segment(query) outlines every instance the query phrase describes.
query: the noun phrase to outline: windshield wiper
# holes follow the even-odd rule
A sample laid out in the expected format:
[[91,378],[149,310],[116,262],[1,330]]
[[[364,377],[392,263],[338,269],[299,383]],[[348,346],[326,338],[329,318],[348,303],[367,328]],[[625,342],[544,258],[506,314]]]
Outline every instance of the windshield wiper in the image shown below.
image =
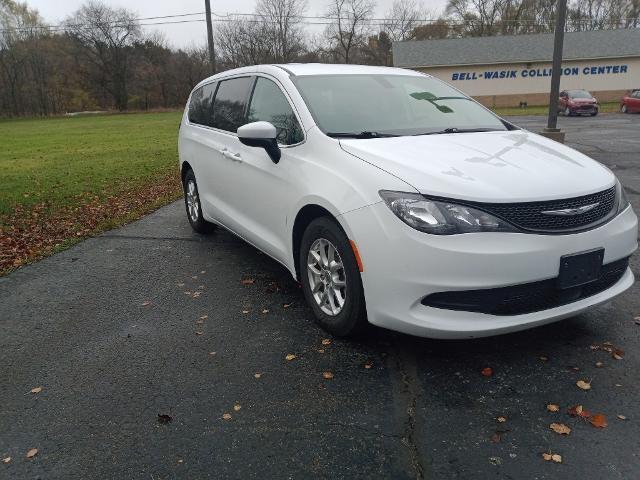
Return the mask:
[[400,135],[389,134],[372,131],[364,131],[359,133],[353,132],[327,132],[326,135],[333,138],[354,138],[363,139],[382,138],[397,137]]
[[451,127],[438,131],[427,132],[416,134],[413,136],[432,135],[443,134],[466,133],[483,132],[500,131],[499,129],[493,128],[462,128]]

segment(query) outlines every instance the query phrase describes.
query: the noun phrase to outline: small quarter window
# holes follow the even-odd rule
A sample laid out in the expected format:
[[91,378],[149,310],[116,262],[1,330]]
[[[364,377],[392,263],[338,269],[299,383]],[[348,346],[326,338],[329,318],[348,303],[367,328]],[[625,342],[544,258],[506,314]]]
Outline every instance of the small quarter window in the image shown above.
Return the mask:
[[215,93],[216,83],[210,83],[199,88],[192,93],[191,100],[189,106],[189,112],[188,117],[190,122],[196,124],[208,126],[212,126],[212,109],[214,93]]

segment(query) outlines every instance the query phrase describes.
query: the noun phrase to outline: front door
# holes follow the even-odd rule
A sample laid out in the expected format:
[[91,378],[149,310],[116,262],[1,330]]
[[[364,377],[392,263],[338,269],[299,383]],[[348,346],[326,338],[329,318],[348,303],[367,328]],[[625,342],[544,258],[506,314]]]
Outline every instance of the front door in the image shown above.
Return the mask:
[[271,123],[277,128],[278,142],[282,151],[282,156],[278,164],[274,163],[264,149],[245,146],[236,138],[229,154],[237,159],[234,163],[236,173],[232,177],[232,182],[244,193],[234,198],[234,211],[240,221],[237,232],[259,248],[280,261],[289,263],[288,252],[290,226],[287,228],[287,214],[296,198],[300,197],[299,184],[295,178],[299,173],[300,162],[295,160],[304,140],[304,133],[300,123],[287,97],[281,88],[275,81],[259,75],[256,79],[247,114],[247,122],[266,121]]

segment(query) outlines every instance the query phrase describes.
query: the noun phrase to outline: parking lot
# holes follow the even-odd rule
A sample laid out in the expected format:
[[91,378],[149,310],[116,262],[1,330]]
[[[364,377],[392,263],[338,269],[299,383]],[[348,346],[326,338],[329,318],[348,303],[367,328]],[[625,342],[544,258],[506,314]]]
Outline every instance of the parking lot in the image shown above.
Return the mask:
[[[314,325],[299,288],[282,266],[224,230],[203,237],[192,232],[179,201],[125,227],[106,233],[0,279],[0,458],[13,457],[10,463],[0,464],[0,478],[262,478],[532,478],[630,479],[640,471],[640,412],[638,374],[640,367],[640,287],[636,286],[613,302],[584,315],[530,331],[474,341],[446,341],[415,338],[378,329],[355,341],[331,339]],[[636,211],[640,211],[640,114],[559,119],[567,134],[567,143],[606,164],[619,176]],[[569,417],[567,409],[575,405],[606,416],[608,427],[598,429],[582,418]],[[536,131],[545,125],[545,117],[509,117],[516,124]],[[552,421],[570,426],[570,435],[560,435],[549,428]],[[562,464],[543,460],[542,453],[560,453]],[[640,256],[630,260],[635,273],[640,275]],[[579,379],[591,384],[589,391],[575,386]],[[621,351],[614,359],[605,341]],[[547,404],[558,404],[560,412],[548,412]],[[31,448],[39,449],[33,459],[24,458]],[[492,376],[480,374],[489,366]]]

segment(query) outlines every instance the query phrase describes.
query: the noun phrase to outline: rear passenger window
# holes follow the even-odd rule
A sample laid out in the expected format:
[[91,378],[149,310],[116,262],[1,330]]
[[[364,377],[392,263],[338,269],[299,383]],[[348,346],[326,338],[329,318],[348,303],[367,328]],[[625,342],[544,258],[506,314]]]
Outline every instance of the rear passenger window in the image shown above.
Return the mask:
[[287,99],[277,85],[272,81],[262,77],[258,77],[252,98],[248,116],[248,122],[265,121],[272,123],[277,128],[277,139],[280,144],[289,145],[300,143],[304,138],[302,129]]
[[220,82],[213,106],[213,121],[211,126],[223,130],[235,133],[239,127],[245,123],[245,112],[247,100],[252,79],[251,77],[242,77]]
[[202,86],[193,92],[191,98],[188,117],[190,122],[193,123],[208,126],[212,126],[212,111],[214,92],[215,94],[216,82]]

